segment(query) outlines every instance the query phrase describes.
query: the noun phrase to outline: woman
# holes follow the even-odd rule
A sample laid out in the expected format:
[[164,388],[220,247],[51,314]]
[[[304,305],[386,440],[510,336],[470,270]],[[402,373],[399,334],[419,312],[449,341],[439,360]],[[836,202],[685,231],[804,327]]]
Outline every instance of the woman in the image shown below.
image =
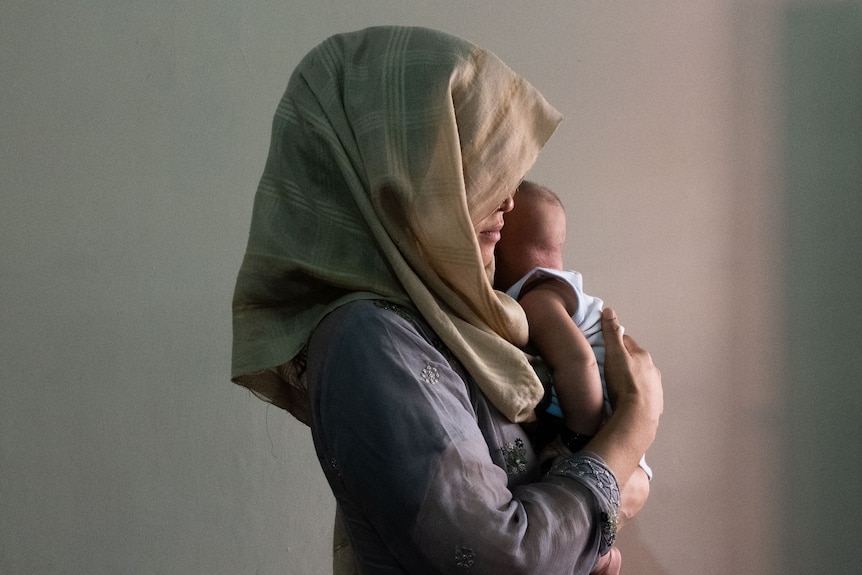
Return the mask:
[[524,428],[545,391],[518,346],[527,343],[527,323],[516,302],[492,289],[494,247],[514,192],[561,118],[538,92],[491,54],[463,40],[423,28],[381,27],[331,37],[308,54],[295,70],[274,118],[270,154],[256,195],[249,242],[234,296],[234,380],[310,424],[321,465],[335,496],[350,545],[336,548],[336,571],[374,573],[587,573],[608,563],[619,505],[618,477],[629,477],[653,438],[661,408],[660,376],[645,353],[628,340],[626,352],[616,321],[608,314],[609,387],[616,398],[616,414],[583,452],[560,457],[543,477]]

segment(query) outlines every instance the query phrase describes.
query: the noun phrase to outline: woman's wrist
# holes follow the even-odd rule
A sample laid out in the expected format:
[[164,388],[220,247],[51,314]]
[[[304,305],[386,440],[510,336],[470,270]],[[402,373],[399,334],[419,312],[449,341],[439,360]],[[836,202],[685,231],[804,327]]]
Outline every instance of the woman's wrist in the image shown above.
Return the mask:
[[623,395],[617,397],[613,409],[612,419],[615,418],[627,422],[626,427],[635,427],[642,431],[648,432],[651,437],[653,437],[658,427],[659,420],[657,412],[646,395],[634,392]]
[[604,426],[588,444],[585,449],[594,452],[602,458],[618,477],[628,478],[636,467],[642,456],[653,442],[657,429],[657,422],[651,415],[649,409],[637,403],[622,402],[618,407]]

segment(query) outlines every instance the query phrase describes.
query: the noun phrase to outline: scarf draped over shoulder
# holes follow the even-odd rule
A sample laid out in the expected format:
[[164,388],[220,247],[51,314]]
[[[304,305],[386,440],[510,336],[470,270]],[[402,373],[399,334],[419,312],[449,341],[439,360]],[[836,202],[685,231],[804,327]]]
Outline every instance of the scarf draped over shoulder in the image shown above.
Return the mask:
[[319,321],[334,308],[359,298],[375,298],[415,307],[475,380],[491,402],[512,421],[529,420],[544,390],[518,346],[527,343],[527,320],[515,301],[492,289],[493,265],[484,268],[473,225],[495,211],[516,189],[561,118],[536,90],[492,54],[462,39],[424,28],[378,27],[331,37],[312,50],[294,70],[274,117],[269,155],[254,200],[250,232],[233,299],[232,380],[308,423],[307,401],[303,381],[303,349]]

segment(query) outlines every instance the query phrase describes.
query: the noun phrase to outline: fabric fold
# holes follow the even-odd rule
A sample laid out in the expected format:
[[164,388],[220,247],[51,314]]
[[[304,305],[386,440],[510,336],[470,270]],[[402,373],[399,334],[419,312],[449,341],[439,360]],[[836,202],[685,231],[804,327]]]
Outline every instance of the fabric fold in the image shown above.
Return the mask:
[[311,51],[295,69],[273,120],[270,152],[256,193],[246,253],[238,276],[233,301],[232,380],[307,422],[307,407],[304,403],[302,351],[317,323],[335,308],[355,299],[377,298],[415,307],[475,379],[490,401],[512,421],[528,420],[544,391],[519,346],[527,342],[527,323],[516,301],[492,289],[493,266],[483,268],[473,225],[495,210],[517,187],[562,118],[535,89],[492,54],[462,39],[429,29],[386,26],[333,36]]

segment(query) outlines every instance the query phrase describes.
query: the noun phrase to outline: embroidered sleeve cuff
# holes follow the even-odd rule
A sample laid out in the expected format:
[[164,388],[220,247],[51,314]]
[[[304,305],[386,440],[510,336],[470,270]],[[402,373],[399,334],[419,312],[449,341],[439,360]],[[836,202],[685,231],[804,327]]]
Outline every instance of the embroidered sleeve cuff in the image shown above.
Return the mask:
[[558,458],[547,474],[567,477],[578,480],[584,484],[596,495],[599,505],[599,515],[601,539],[599,554],[603,555],[607,553],[614,543],[617,529],[617,521],[620,504],[620,492],[617,479],[600,458],[588,452],[581,451],[570,456]]

